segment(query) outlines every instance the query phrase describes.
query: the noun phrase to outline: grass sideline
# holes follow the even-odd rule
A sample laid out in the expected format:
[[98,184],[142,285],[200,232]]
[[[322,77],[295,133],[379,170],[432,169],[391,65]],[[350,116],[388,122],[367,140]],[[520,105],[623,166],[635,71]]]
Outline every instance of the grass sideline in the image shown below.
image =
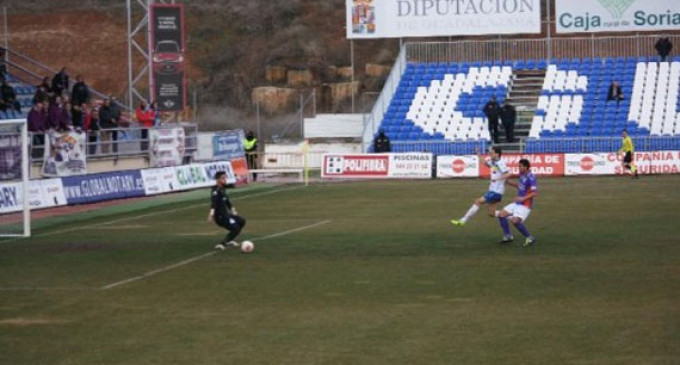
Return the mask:
[[[250,219],[241,240],[295,231],[259,243],[252,255],[230,251],[207,255],[224,233],[206,220],[206,191],[167,197],[151,206],[121,207],[65,223],[72,231],[54,233],[54,227],[36,228],[36,238],[0,243],[0,363],[7,364],[319,364],[492,364],[622,363],[669,364],[680,358],[680,270],[680,248],[677,231],[680,176],[654,176],[635,181],[618,177],[555,179],[539,179],[539,195],[527,225],[540,241],[536,248],[522,249],[520,240],[510,247],[499,247],[500,229],[496,221],[479,213],[463,229],[451,226],[447,220],[464,214],[474,198],[486,191],[486,180],[380,181],[312,185],[306,188],[269,187],[253,192],[233,192],[234,196],[253,196],[235,201],[241,214]],[[201,255],[207,257],[106,291],[99,288]],[[327,220],[331,223],[294,231]]]

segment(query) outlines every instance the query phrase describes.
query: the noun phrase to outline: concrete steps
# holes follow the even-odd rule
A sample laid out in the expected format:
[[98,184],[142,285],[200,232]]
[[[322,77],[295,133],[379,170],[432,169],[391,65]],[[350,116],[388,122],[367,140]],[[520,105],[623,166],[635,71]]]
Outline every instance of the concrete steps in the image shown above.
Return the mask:
[[517,121],[515,125],[515,137],[518,142],[514,143],[501,143],[497,145],[505,151],[510,152],[519,152],[521,145],[528,136],[531,127],[531,123],[538,101],[545,77],[545,70],[523,70],[521,71],[516,71],[513,76],[513,83],[507,99],[517,109]]

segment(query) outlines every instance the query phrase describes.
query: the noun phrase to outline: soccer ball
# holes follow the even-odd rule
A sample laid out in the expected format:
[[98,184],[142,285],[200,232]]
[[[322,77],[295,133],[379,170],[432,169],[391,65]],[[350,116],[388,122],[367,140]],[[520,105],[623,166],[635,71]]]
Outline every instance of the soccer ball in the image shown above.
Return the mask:
[[241,244],[241,251],[244,253],[249,253],[253,251],[254,250],[254,246],[253,242],[249,241],[243,241]]

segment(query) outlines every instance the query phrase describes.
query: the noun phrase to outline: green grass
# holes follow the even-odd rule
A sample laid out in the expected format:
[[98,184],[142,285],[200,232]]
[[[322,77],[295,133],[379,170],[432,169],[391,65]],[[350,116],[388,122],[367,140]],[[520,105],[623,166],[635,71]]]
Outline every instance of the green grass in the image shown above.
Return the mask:
[[[674,364],[680,357],[680,250],[679,231],[680,176],[658,176],[634,181],[625,178],[539,179],[540,196],[527,224],[539,241],[535,248],[522,248],[519,232],[514,246],[499,247],[501,233],[497,221],[479,213],[463,229],[449,225],[449,219],[462,215],[488,184],[481,180],[333,183],[302,187],[269,187],[232,193],[239,211],[250,220],[241,239],[255,239],[256,251],[248,256],[230,250],[103,291],[102,287],[208,253],[224,233],[207,222],[206,191],[100,212],[89,218],[60,219],[59,226],[39,223],[32,239],[0,243],[0,364],[662,364]],[[328,220],[327,224],[262,240],[256,239]]]

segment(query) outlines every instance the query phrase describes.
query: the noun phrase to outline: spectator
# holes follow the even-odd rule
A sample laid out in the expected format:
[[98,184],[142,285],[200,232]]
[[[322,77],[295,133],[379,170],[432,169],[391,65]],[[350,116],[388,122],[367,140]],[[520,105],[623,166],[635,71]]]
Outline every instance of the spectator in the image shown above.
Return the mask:
[[66,119],[68,118],[68,114],[65,113],[63,109],[63,102],[61,96],[55,96],[54,100],[49,106],[47,110],[48,112],[48,121],[47,125],[48,129],[57,130],[62,130],[63,126],[67,125]]
[[617,103],[624,99],[624,97],[621,86],[619,85],[617,81],[613,81],[608,90],[607,99],[607,101],[617,100]]
[[154,128],[155,118],[155,112],[148,106],[146,101],[142,100],[139,107],[135,111],[137,122],[142,126],[141,135],[141,151],[147,151],[148,147],[148,138],[149,128]]
[[73,104],[70,110],[71,110],[71,123],[73,128],[78,131],[82,130],[84,125],[84,109],[82,109],[82,104]]
[[506,140],[507,143],[514,143],[514,128],[516,121],[516,115],[517,115],[515,107],[506,100],[503,105],[501,109],[500,116],[503,128],[504,128]]
[[668,57],[673,47],[672,43],[670,41],[669,37],[663,37],[659,39],[655,45],[655,48],[661,58],[661,61],[664,62],[668,60]]
[[62,120],[63,124],[59,127],[63,131],[69,130],[73,130],[73,111],[72,107],[73,107],[71,103],[67,101],[64,101],[63,104],[62,111],[63,115]]
[[44,105],[42,101],[38,101],[31,109],[27,118],[27,129],[33,134],[32,141],[33,148],[32,149],[32,158],[41,158],[45,142],[45,136],[44,134],[47,128],[47,118],[44,111]]
[[375,137],[374,142],[374,152],[377,153],[381,153],[390,152],[391,150],[391,144],[389,139],[385,134],[383,130],[380,130],[378,136]]
[[123,126],[121,119],[121,110],[116,98],[113,96],[110,97],[111,101],[111,113],[112,117],[115,121],[117,130],[112,132],[112,152],[117,154],[118,150],[118,144],[117,142],[120,138],[120,134],[123,133],[123,139],[127,139],[126,132],[120,130]]
[[78,75],[76,78],[76,82],[73,87],[72,92],[72,101],[74,105],[81,105],[85,103],[89,102],[90,95],[89,88],[83,80],[82,76]]
[[35,105],[38,101],[43,102],[46,100],[48,100],[50,96],[47,90],[44,85],[41,84],[36,87],[36,91],[33,98],[33,105]]
[[492,96],[491,100],[485,105],[483,111],[488,119],[488,126],[489,130],[493,143],[499,143],[499,134],[498,125],[501,109],[497,101],[496,96]]
[[35,87],[38,89],[42,88],[46,93],[51,94],[52,92],[51,85],[50,87],[49,81],[49,77],[44,77],[41,84],[40,84]]
[[5,60],[6,53],[6,49],[4,47],[0,47],[0,79],[4,81],[7,74],[7,66]]
[[[111,98],[105,100],[103,105],[99,111],[99,125],[102,131],[101,136],[102,143],[101,148],[103,154],[109,154],[111,149],[110,146],[115,143],[117,143],[118,136],[116,128],[118,128],[118,122],[114,115],[111,104]],[[117,152],[117,146],[114,152]]]
[[5,111],[9,108],[13,108],[16,112],[21,113],[21,106],[18,100],[16,100],[16,95],[14,89],[8,84],[6,80],[3,80],[0,89],[0,110]]
[[152,101],[150,105],[150,110],[152,110],[154,114],[154,126],[159,126],[161,123],[160,113],[157,107],[157,105],[156,101]]
[[[248,131],[245,139],[243,143],[246,154],[248,168],[252,170],[257,169],[257,151],[258,147],[257,143],[257,139],[252,131]],[[257,173],[253,173],[253,181],[257,181]]]
[[88,138],[88,155],[94,155],[96,154],[98,135],[99,137],[100,123],[99,113],[97,109],[93,109],[88,113],[87,104],[83,103],[82,107],[85,111],[84,116],[84,130],[86,131]]
[[69,77],[66,71],[66,67],[63,67],[60,72],[54,75],[52,79],[52,90],[56,96],[62,96],[64,90],[68,91],[69,87]]

